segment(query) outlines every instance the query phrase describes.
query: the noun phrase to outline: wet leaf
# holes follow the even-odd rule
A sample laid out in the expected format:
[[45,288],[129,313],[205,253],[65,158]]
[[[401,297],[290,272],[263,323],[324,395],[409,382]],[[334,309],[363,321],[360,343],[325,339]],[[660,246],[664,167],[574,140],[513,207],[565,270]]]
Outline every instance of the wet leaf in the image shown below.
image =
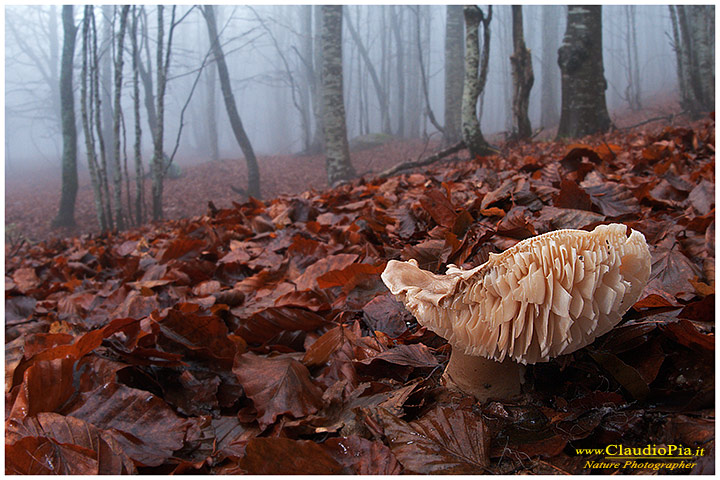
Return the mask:
[[[88,457],[94,460],[95,466],[92,473],[74,470],[86,468],[83,463],[66,465],[71,471],[65,473],[75,474],[116,475],[134,473],[134,466],[130,459],[123,452],[121,447],[110,434],[82,420],[53,413],[41,413],[34,417],[29,417],[22,420],[10,420],[7,425],[6,439],[11,445],[24,438],[37,438],[37,442],[27,442],[25,448],[19,446],[12,448],[13,463],[26,465],[25,469],[41,468],[42,457],[30,458],[21,458],[25,456],[34,456],[27,449],[28,444],[41,444],[40,439],[48,439],[56,451],[60,451],[64,448],[69,449],[75,454],[84,451],[88,452]],[[62,468],[64,462],[56,462],[57,468]],[[36,467],[32,466],[37,463]]]
[[642,400],[647,397],[650,391],[647,383],[638,371],[625,363],[616,356],[610,353],[602,352],[590,352],[591,357],[596,361],[637,400]]
[[715,202],[715,193],[714,184],[703,179],[698,185],[693,188],[688,197],[689,200],[693,207],[702,215],[708,214],[714,206]]
[[158,466],[167,460],[174,451],[182,448],[185,432],[190,424],[177,416],[163,400],[148,392],[131,388],[115,383],[107,383],[90,392],[82,394],[80,399],[66,411],[67,415],[80,419],[101,429],[108,430],[114,439],[121,445],[124,452],[139,466]]
[[246,448],[246,454],[237,466],[244,472],[254,475],[290,475],[302,472],[309,475],[327,475],[340,473],[341,467],[321,446],[312,441],[304,440],[294,440],[287,438],[255,438],[250,440]]
[[393,452],[408,473],[423,474],[481,474],[489,464],[488,442],[487,433],[481,418],[463,410],[456,410],[446,407],[437,407],[421,418],[408,424],[388,412],[380,411],[384,430]]
[[286,357],[263,358],[250,353],[246,353],[236,357],[233,372],[243,387],[247,396],[251,399],[258,413],[258,422],[263,429],[274,422],[279,415],[287,414],[297,418],[314,413],[322,406],[322,391],[312,381],[306,367],[296,360]]
[[627,215],[636,214],[640,211],[640,207],[639,203],[630,190],[618,183],[610,182],[606,181],[602,183],[589,182],[586,180],[581,185],[585,191],[590,197],[593,204],[598,207],[601,213],[609,217],[621,217]]
[[332,438],[322,443],[326,450],[338,463],[350,469],[350,473],[356,475],[397,475],[401,473],[402,468],[390,449],[379,441],[371,441],[361,437],[354,435],[349,437]]
[[96,457],[96,452],[76,445],[61,444],[51,439],[44,437],[26,437],[13,444],[5,446],[6,474],[21,475],[97,475],[100,471]]

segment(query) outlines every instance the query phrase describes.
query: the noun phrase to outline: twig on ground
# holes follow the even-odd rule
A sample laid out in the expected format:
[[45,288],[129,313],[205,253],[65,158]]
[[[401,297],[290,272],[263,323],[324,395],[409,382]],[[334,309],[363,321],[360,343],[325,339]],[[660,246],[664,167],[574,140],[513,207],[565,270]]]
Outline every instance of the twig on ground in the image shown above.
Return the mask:
[[404,162],[394,166],[378,174],[378,178],[385,178],[406,169],[429,165],[457,152],[466,148],[464,141],[461,141],[435,154],[420,160]]

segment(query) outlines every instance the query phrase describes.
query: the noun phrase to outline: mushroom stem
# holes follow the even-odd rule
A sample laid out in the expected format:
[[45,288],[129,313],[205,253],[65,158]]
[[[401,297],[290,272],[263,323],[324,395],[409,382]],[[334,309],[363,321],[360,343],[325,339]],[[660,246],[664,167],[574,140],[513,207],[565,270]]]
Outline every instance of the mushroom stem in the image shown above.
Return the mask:
[[477,356],[466,355],[460,348],[453,348],[448,364],[444,373],[443,378],[448,388],[458,390],[466,394],[474,395],[480,402],[490,398],[507,399],[520,394],[520,387],[523,380],[524,369],[517,363],[508,358],[501,362]]

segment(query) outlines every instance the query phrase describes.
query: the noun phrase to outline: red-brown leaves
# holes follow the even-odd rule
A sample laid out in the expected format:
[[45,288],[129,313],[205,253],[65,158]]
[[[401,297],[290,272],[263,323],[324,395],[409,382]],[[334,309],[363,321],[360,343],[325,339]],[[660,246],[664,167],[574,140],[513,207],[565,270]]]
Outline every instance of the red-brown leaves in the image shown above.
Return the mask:
[[75,405],[68,409],[67,415],[83,420],[101,429],[110,431],[110,435],[121,445],[123,450],[137,465],[152,466],[160,465],[170,457],[174,451],[180,449],[189,423],[178,417],[163,400],[148,392],[131,388],[115,383],[100,386],[96,390],[81,395]]
[[267,358],[259,357],[251,353],[247,353],[236,357],[233,369],[246,394],[252,401],[258,413],[258,422],[263,429],[274,422],[279,415],[288,414],[296,418],[302,417],[316,412],[322,405],[322,391],[311,380],[308,370],[298,361],[285,356],[281,357]]
[[[334,189],[210,209],[207,216],[153,224],[125,232],[27,245],[6,258],[6,473],[100,474],[137,473],[368,474],[427,473],[580,473],[584,458],[568,455],[575,444],[596,447],[611,443],[706,445],[714,440],[707,423],[713,404],[714,304],[714,123],[705,121],[690,128],[669,127],[656,135],[619,131],[588,138],[570,148],[559,142],[533,142],[505,146],[502,154],[481,160],[432,165],[422,171],[384,179],[366,178]],[[440,377],[450,348],[445,341],[420,325],[385,289],[378,276],[389,259],[416,259],[423,268],[443,273],[449,263],[473,268],[523,238],[558,228],[590,228],[608,221],[623,221],[646,235],[653,257],[652,281],[622,323],[585,350],[527,368],[523,398],[483,405],[445,389]],[[286,158],[304,172],[306,159]],[[203,192],[186,193],[188,199],[202,198]]]
[[371,441],[355,435],[348,437],[330,438],[323,445],[333,458],[339,463],[350,470],[348,473],[356,475],[396,475],[401,473],[402,468],[389,448],[379,441]]
[[489,443],[487,433],[481,418],[464,410],[456,410],[445,407],[437,407],[419,420],[407,423],[399,419],[386,411],[380,411],[383,427],[393,452],[408,473],[423,474],[483,474],[489,463]]
[[107,431],[101,430],[82,420],[53,413],[41,413],[34,417],[30,417],[23,420],[10,420],[7,425],[6,463],[9,473],[34,474],[57,474],[114,475],[133,473],[135,469],[133,463],[123,452],[121,447]]
[[254,438],[247,445],[246,454],[238,464],[239,470],[247,474],[260,475],[289,475],[301,473],[312,475],[327,475],[340,473],[341,465],[330,456],[321,446],[314,442],[306,440],[293,440],[286,438]]

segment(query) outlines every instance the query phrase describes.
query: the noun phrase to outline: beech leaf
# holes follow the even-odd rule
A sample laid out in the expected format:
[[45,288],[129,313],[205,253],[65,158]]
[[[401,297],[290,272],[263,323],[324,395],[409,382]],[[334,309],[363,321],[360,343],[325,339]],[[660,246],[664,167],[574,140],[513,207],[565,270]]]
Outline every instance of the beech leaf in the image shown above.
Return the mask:
[[246,394],[253,402],[258,413],[258,422],[263,429],[274,422],[279,415],[288,414],[296,418],[315,413],[323,405],[321,389],[313,383],[306,367],[296,360],[285,356],[269,358],[259,357],[249,352],[236,357],[233,369]]
[[447,407],[437,407],[418,420],[407,423],[384,410],[379,410],[384,430],[393,452],[408,473],[423,474],[481,474],[486,472],[486,468],[489,464],[489,444],[488,433],[481,417],[468,412]]

